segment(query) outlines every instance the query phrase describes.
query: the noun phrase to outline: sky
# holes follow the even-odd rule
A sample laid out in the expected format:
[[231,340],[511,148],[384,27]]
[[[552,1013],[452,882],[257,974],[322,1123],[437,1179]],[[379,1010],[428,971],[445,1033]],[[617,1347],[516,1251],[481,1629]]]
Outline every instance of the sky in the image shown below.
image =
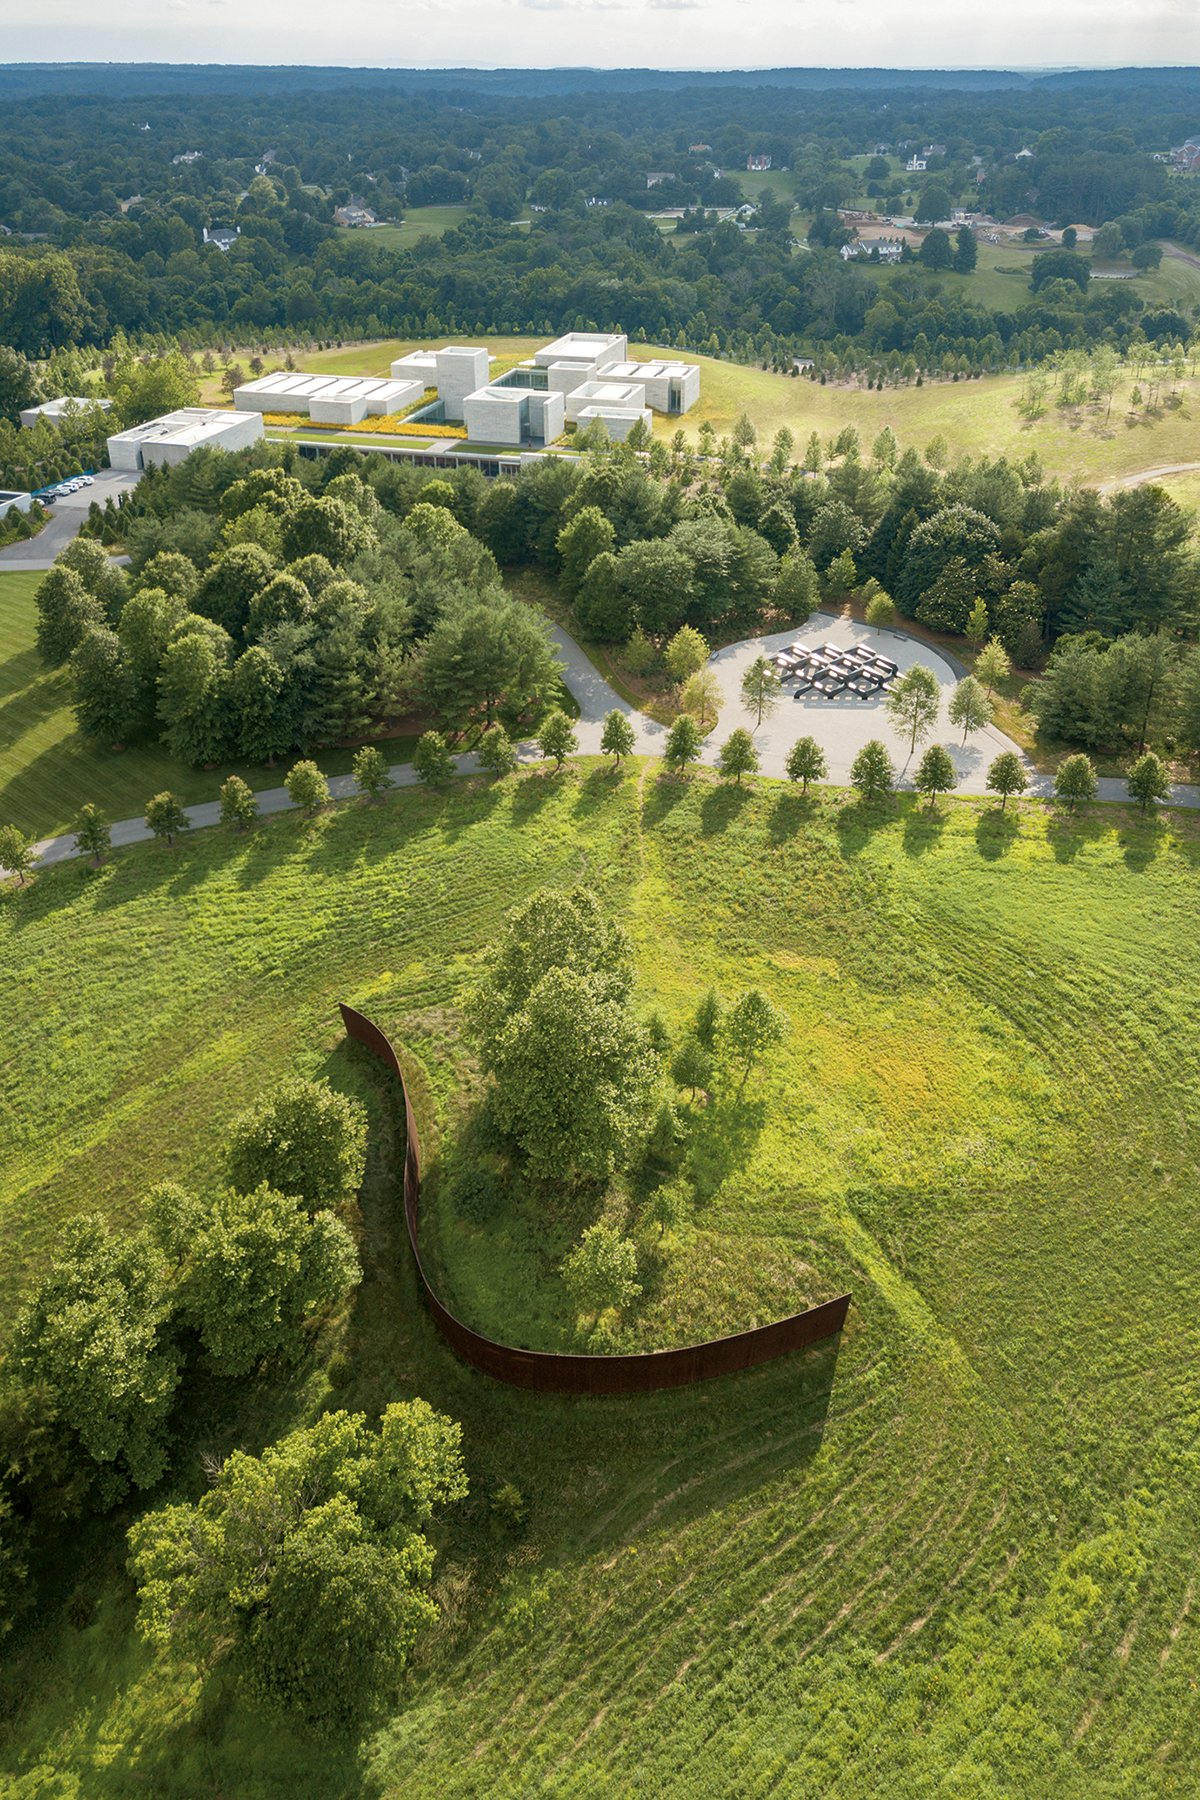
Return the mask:
[[1200,0],[1006,0],[1005,5],[964,5],[962,0],[695,0],[336,0],[109,0],[5,0],[1,58],[6,61],[136,61],[316,64],[407,67],[642,67],[696,69],[804,66],[928,68],[1156,65],[1200,63]]

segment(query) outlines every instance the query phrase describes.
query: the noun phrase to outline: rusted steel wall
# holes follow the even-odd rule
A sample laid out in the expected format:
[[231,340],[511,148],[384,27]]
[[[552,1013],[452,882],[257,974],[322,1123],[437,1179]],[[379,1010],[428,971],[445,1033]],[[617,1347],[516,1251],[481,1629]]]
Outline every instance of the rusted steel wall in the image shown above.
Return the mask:
[[847,1294],[766,1326],[680,1348],[636,1354],[590,1355],[533,1351],[493,1341],[466,1326],[442,1303],[424,1271],[419,1248],[420,1142],[400,1063],[389,1038],[370,1019],[344,1004],[339,1008],[348,1035],[374,1052],[396,1076],[404,1104],[406,1127],[404,1198],[409,1242],[427,1302],[442,1335],[467,1362],[501,1382],[537,1391],[595,1395],[631,1394],[677,1387],[754,1367],[838,1333],[842,1329],[851,1297]]

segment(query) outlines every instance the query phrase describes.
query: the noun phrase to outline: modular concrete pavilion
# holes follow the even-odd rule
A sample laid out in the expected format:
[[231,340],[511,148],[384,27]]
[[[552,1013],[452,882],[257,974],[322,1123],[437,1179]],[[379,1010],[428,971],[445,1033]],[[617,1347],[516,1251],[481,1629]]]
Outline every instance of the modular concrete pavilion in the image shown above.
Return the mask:
[[424,395],[426,383],[420,378],[391,380],[278,372],[237,388],[234,394],[234,407],[243,412],[300,414],[311,418],[315,424],[356,425],[368,416],[387,416],[415,403]]
[[650,424],[650,409],[673,415],[688,411],[700,397],[700,367],[679,361],[629,362],[627,337],[623,333],[570,332],[534,352],[533,356],[490,383],[488,379],[489,356],[481,347],[457,345],[412,351],[390,364],[393,378],[417,378],[438,388],[439,402],[422,419],[466,423],[470,438],[516,447],[553,442],[558,409],[541,401],[518,402],[511,395],[515,388],[526,395],[553,394],[563,397],[565,421],[584,425],[600,419],[615,440],[623,440],[640,417]]
[[156,464],[173,465],[183,461],[195,448],[206,447],[232,452],[248,448],[264,436],[262,414],[199,408],[185,408],[111,436],[107,440],[109,459],[112,469],[130,472],[138,471]]
[[22,409],[19,414],[21,427],[32,428],[41,418],[57,426],[66,415],[78,414],[97,408],[104,412],[111,410],[112,403],[111,399],[95,396],[88,397],[62,396],[35,406]]
[[597,371],[626,360],[628,343],[626,334],[610,334],[570,332],[534,353],[533,360],[535,366],[548,369],[556,364],[572,364],[587,365],[591,371],[584,379],[593,379]]
[[516,448],[549,444],[562,435],[565,424],[563,396],[532,380],[520,380],[521,375],[537,377],[543,371],[512,370],[498,382],[480,388],[466,396],[463,403],[465,425],[470,440]]
[[33,496],[28,492],[8,490],[0,490],[0,521],[12,510],[27,514],[31,509],[33,502]]
[[605,380],[635,382],[643,386],[646,405],[660,413],[672,414],[688,412],[700,397],[700,370],[698,365],[673,361],[622,362],[604,367]]

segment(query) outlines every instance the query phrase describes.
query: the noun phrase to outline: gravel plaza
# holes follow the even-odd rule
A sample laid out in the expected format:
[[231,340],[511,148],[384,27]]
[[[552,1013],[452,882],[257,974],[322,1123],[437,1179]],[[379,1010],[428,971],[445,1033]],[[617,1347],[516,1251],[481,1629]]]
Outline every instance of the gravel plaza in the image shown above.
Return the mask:
[[[899,774],[904,775],[909,759],[908,741],[892,727],[885,709],[886,685],[867,697],[848,691],[826,696],[810,689],[797,695],[792,683],[785,681],[776,711],[759,726],[741,701],[740,687],[747,668],[760,654],[772,660],[795,643],[817,652],[826,643],[848,651],[860,646],[895,664],[900,676],[918,662],[933,671],[942,689],[942,709],[938,728],[924,743],[941,742],[949,752],[959,776],[974,792],[982,792],[987,766],[1000,751],[1018,748],[1003,733],[990,726],[961,742],[961,732],[950,724],[946,710],[959,677],[949,662],[932,647],[895,632],[826,613],[814,613],[806,623],[769,636],[742,641],[714,653],[708,663],[721,683],[724,705],[714,739],[721,743],[738,725],[750,729],[765,773],[781,774],[788,751],[799,738],[811,735],[826,753],[832,783],[847,784],[855,755],[873,737],[883,741]],[[919,744],[913,766],[925,747]]]

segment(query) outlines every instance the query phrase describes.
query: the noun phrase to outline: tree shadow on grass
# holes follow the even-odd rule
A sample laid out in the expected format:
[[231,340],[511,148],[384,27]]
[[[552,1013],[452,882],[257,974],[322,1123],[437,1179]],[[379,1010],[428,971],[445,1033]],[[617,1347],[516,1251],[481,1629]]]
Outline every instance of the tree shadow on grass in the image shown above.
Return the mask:
[[753,789],[734,782],[723,781],[709,789],[700,807],[701,831],[706,836],[718,835],[736,822],[754,799]]
[[893,823],[897,816],[894,802],[890,800],[872,802],[856,799],[840,807],[836,813],[836,827],[842,854],[847,857],[858,855],[868,847],[875,832]]
[[997,861],[1009,853],[1020,836],[1021,827],[1019,814],[1015,811],[994,806],[983,808],[978,817],[975,831],[976,845],[979,852],[986,860]]
[[768,839],[774,845],[779,845],[796,837],[816,816],[820,806],[820,800],[816,793],[810,790],[806,795],[792,788],[781,793],[771,811],[768,821]]
[[912,858],[918,858],[939,845],[949,819],[948,813],[939,806],[931,808],[926,804],[912,806],[906,813],[902,837],[905,853]]
[[643,790],[643,802],[642,815],[645,828],[652,830],[663,823],[682,800],[686,798],[692,786],[691,778],[674,776],[661,769],[652,779],[648,774]]
[[684,1170],[693,1187],[698,1205],[707,1204],[726,1179],[747,1163],[753,1155],[767,1119],[767,1105],[764,1099],[735,1093],[713,1097],[707,1106],[694,1111],[684,1159]]
[[562,769],[541,768],[521,773],[517,779],[513,796],[511,813],[513,825],[520,825],[535,817],[547,803],[557,796],[571,779],[570,765],[564,765]]
[[1109,822],[1096,810],[1074,813],[1061,809],[1055,812],[1046,834],[1056,862],[1067,863],[1074,861],[1082,850],[1101,841],[1110,828]]
[[609,809],[620,796],[630,776],[625,766],[615,769],[609,760],[589,772],[583,780],[573,808],[573,815],[578,819],[586,818]]
[[1142,872],[1167,852],[1173,842],[1173,835],[1169,822],[1160,815],[1141,815],[1129,830],[1120,832],[1120,840],[1126,865],[1134,872]]

